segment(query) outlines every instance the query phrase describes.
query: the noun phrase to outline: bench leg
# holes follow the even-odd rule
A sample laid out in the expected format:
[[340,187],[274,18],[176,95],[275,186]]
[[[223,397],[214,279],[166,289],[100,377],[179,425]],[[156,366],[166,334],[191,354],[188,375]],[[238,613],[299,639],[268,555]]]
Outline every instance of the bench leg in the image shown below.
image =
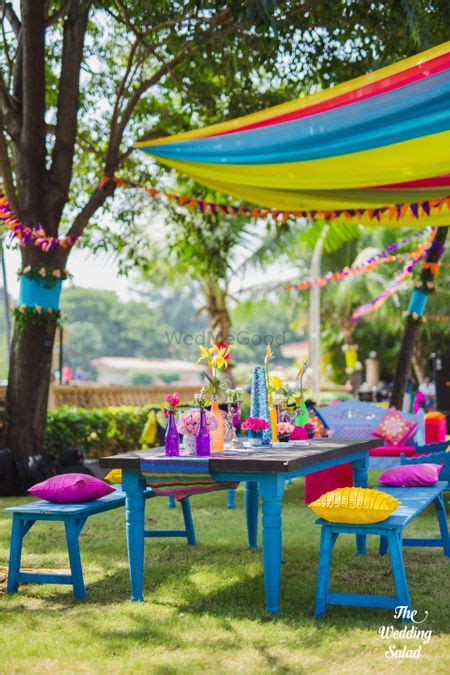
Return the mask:
[[196,545],[196,540],[194,524],[191,509],[189,497],[188,497],[180,501],[182,508],[183,516],[188,544],[192,545]]
[[446,556],[450,556],[450,540],[446,510],[443,498],[442,493],[433,501],[435,506],[440,530],[441,537],[443,550]]
[[330,528],[322,525],[318,570],[316,595],[315,614],[315,618],[325,614],[327,606],[327,596],[329,588],[329,584],[330,576],[332,551],[339,533],[332,532]]
[[176,506],[176,500],[174,496],[169,496],[168,499],[168,508],[175,508]]
[[83,577],[83,573],[79,547],[79,535],[86,519],[71,519],[64,521],[65,527],[67,545],[71,571],[73,590],[74,596],[79,599],[84,599],[86,595]]
[[405,606],[411,609],[411,602],[408,584],[405,571],[402,550],[402,533],[398,531],[390,531],[387,535],[389,549],[396,592],[397,596],[398,604]]
[[228,489],[227,492],[227,505],[228,509],[235,509],[235,489]]
[[388,540],[386,536],[384,535],[383,534],[380,538],[379,553],[382,557],[383,556],[387,553],[388,547]]
[[35,522],[34,520],[24,520],[14,513],[13,517],[11,538],[10,551],[7,586],[7,593],[16,593],[18,590],[17,574],[19,573],[20,569],[23,539],[25,535]]

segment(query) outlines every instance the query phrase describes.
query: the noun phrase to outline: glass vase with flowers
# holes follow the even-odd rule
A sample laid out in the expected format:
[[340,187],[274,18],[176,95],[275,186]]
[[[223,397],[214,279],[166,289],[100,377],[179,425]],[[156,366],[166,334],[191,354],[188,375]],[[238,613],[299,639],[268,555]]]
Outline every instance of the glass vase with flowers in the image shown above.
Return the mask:
[[167,422],[165,434],[165,452],[166,456],[179,456],[179,433],[177,428],[175,416],[177,408],[180,402],[178,392],[174,392],[171,396],[169,393],[166,397],[166,404],[164,410],[167,417]]
[[220,372],[225,371],[229,365],[231,346],[223,344],[219,345],[215,344],[210,347],[199,345],[200,355],[198,362],[205,360],[208,367],[208,372],[204,372],[208,382],[211,398],[211,414],[217,419],[217,427],[212,434],[212,451],[216,452],[224,450],[224,419],[219,407],[218,398],[220,390],[227,387],[228,383],[219,377]]
[[251,441],[254,446],[262,446],[262,440],[261,436],[263,430],[268,429],[270,425],[265,419],[253,417],[249,417],[242,425],[242,429],[248,431],[252,431],[252,436]]

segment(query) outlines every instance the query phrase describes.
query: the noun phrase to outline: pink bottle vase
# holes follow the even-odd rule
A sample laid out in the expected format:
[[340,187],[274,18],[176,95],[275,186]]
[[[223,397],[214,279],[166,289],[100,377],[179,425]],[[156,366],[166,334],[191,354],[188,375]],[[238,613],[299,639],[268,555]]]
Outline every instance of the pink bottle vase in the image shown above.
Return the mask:
[[200,410],[200,416],[198,432],[196,438],[196,456],[209,456],[211,449],[211,439],[209,430],[207,424],[205,410]]
[[179,436],[176,424],[174,412],[169,412],[167,421],[167,425],[165,435],[165,456],[179,456]]

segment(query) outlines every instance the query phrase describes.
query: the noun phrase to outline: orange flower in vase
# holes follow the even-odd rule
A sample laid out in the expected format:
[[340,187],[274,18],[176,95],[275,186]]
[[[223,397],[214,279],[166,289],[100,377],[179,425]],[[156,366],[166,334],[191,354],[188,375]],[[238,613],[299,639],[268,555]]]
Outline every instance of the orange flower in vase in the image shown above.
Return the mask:
[[206,360],[209,372],[204,372],[208,382],[212,400],[211,407],[211,412],[217,420],[218,426],[216,430],[212,432],[212,445],[211,450],[215,452],[224,450],[224,418],[218,404],[218,396],[222,383],[219,377],[219,372],[227,369],[230,356],[231,348],[229,345],[223,345],[215,344],[210,347],[199,345],[200,355],[198,362]]

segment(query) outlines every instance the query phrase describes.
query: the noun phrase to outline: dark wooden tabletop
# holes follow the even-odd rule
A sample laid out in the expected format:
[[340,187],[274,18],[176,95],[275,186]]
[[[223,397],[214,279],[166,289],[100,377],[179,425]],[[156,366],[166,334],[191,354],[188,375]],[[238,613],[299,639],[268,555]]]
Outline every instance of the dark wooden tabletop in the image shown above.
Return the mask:
[[[219,472],[289,472],[323,462],[344,458],[352,459],[352,455],[369,450],[379,445],[379,440],[375,439],[365,440],[346,440],[314,439],[302,445],[292,445],[286,444],[286,447],[260,448],[244,448],[233,451],[226,451],[211,455],[209,462],[209,469],[210,473]],[[164,448],[160,447],[100,458],[100,468],[111,469],[116,468],[132,470],[140,470],[140,459],[152,456],[164,456]]]

